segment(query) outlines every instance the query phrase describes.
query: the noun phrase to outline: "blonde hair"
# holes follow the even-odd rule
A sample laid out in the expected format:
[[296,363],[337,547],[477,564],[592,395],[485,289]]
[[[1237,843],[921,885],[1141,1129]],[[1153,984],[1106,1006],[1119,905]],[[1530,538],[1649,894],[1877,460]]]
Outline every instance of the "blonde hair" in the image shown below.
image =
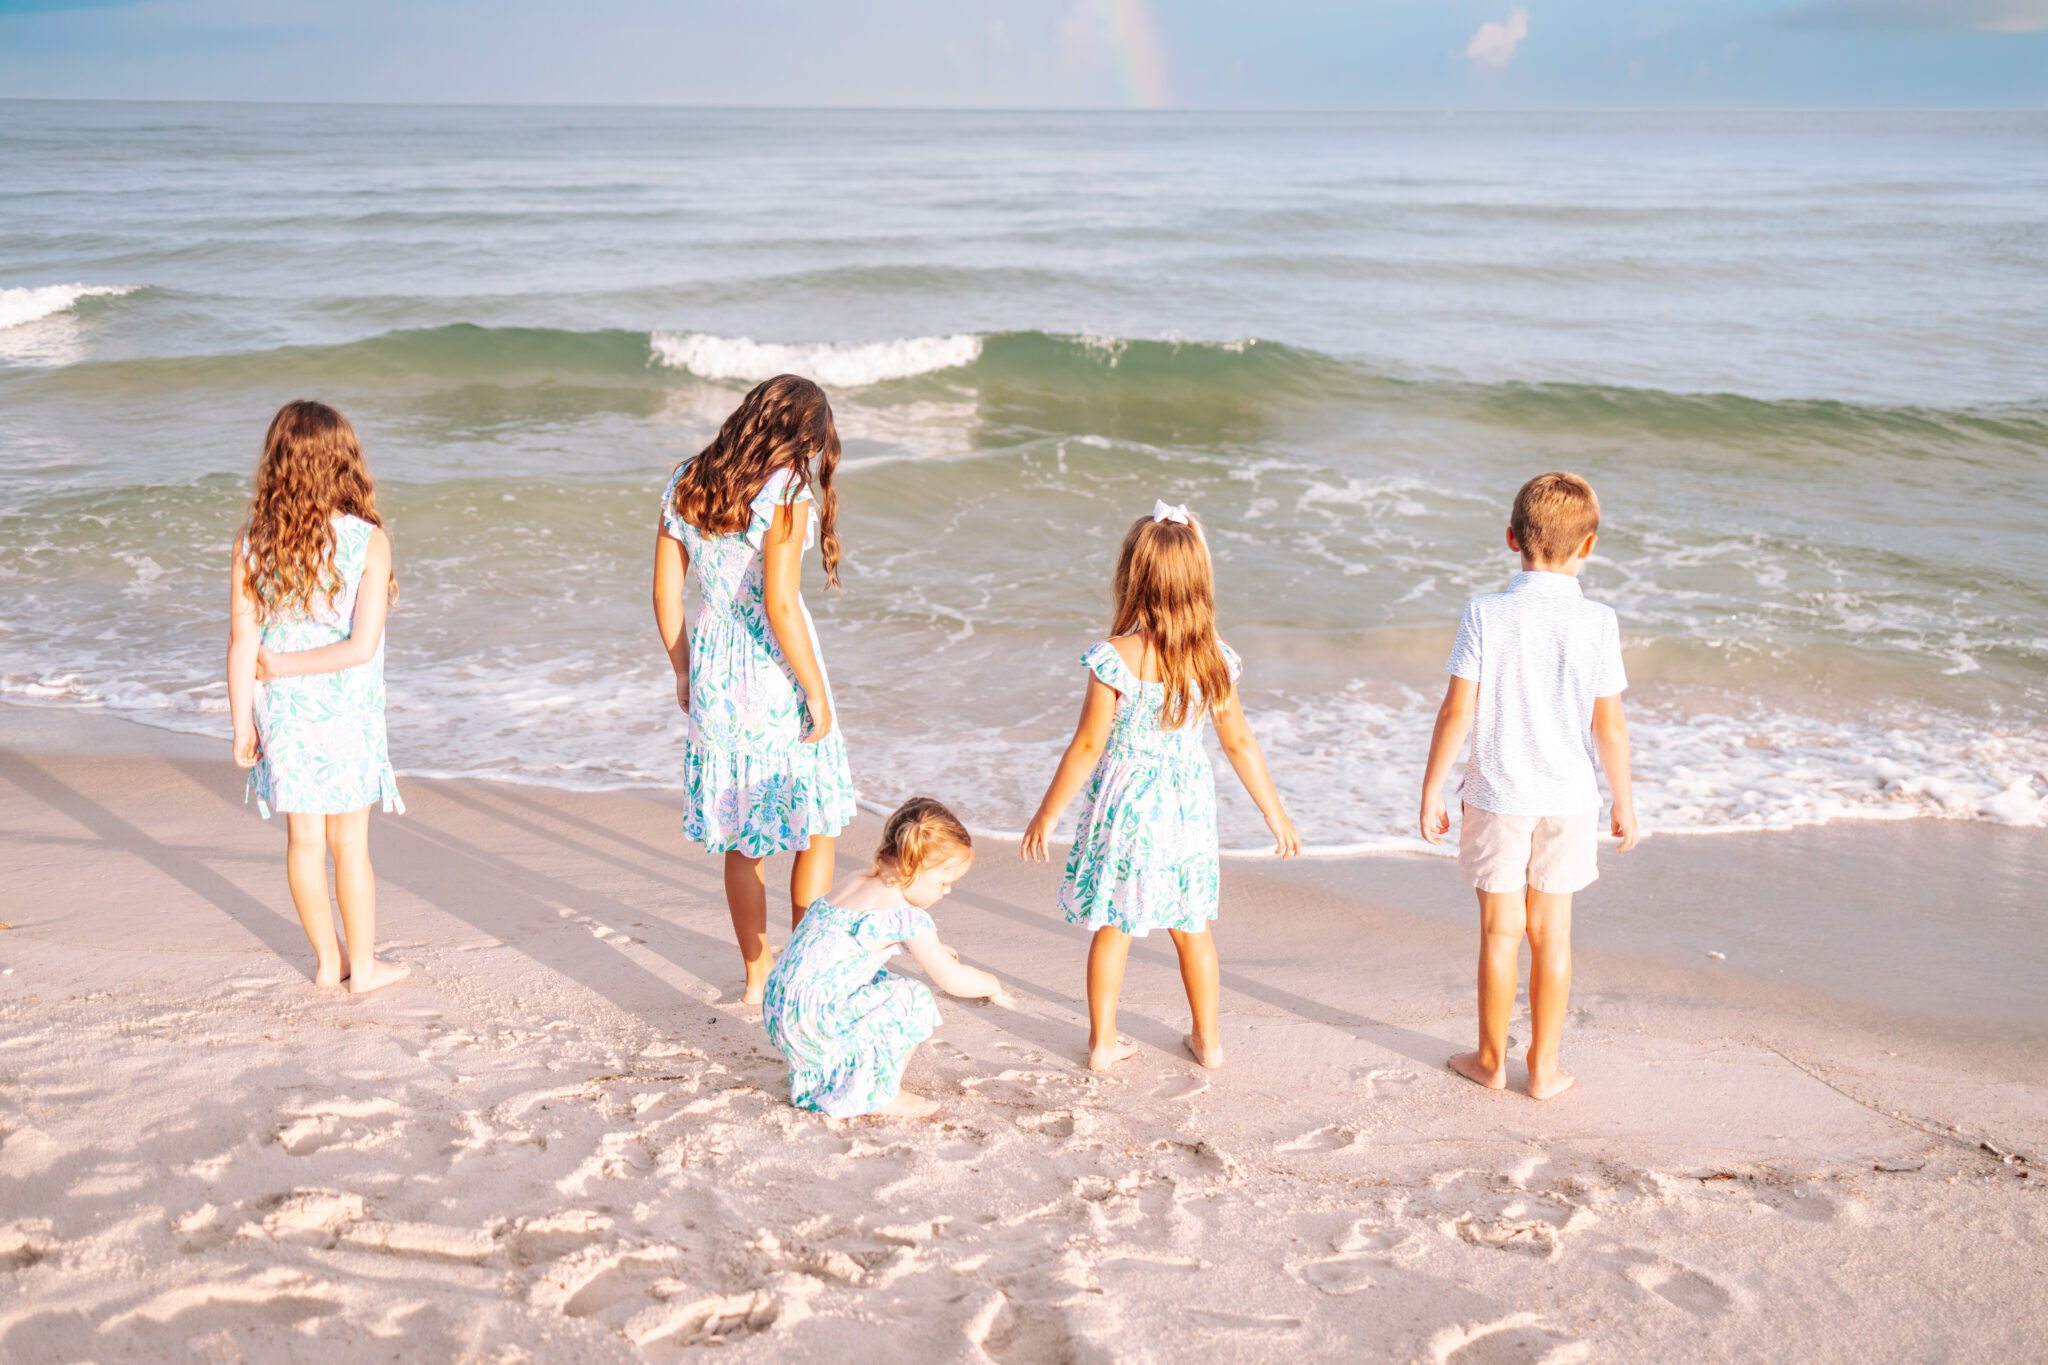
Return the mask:
[[1161,715],[1164,726],[1175,730],[1231,694],[1232,683],[1215,624],[1212,564],[1197,522],[1160,521],[1148,515],[1135,521],[1124,536],[1115,576],[1111,636],[1124,636],[1140,630],[1150,633],[1166,695]]
[[1524,554],[1538,561],[1555,564],[1571,559],[1586,536],[1597,532],[1600,524],[1599,501],[1590,483],[1574,473],[1555,471],[1534,477],[1522,486],[1514,501],[1510,525]]
[[870,874],[883,879],[886,869],[894,872],[888,879],[897,887],[907,886],[930,867],[938,866],[958,855],[973,856],[972,838],[966,828],[948,808],[933,798],[918,796],[905,801],[886,820],[881,841],[871,865]]
[[[272,620],[310,611],[317,595],[330,605],[342,586],[333,566],[335,539],[332,517],[344,513],[381,527],[372,483],[357,435],[345,416],[326,404],[304,399],[286,403],[276,414],[267,432],[244,536],[242,568],[244,585],[260,619]],[[397,599],[396,577],[389,588],[392,601]]]

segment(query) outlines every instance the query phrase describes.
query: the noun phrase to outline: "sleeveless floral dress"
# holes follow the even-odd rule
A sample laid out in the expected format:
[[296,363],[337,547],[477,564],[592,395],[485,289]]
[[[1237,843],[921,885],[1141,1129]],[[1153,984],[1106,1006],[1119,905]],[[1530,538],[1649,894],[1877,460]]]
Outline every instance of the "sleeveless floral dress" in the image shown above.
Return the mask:
[[[1163,727],[1164,683],[1140,680],[1107,639],[1082,656],[1082,663],[1120,695],[1110,735],[1085,791],[1057,904],[1068,921],[1095,930],[1110,926],[1141,938],[1155,928],[1200,933],[1217,914],[1219,882],[1215,779],[1200,738],[1206,709],[1175,730]],[[1241,672],[1240,657],[1227,644],[1222,648],[1233,682]]]
[[[252,702],[261,755],[249,774],[244,801],[253,796],[264,819],[274,811],[338,815],[380,803],[386,812],[404,810],[388,755],[385,712],[384,651],[381,639],[375,655],[363,664],[330,673],[282,678],[256,684]],[[335,536],[333,568],[340,587],[330,603],[316,597],[310,609],[263,622],[260,642],[275,652],[297,652],[347,641],[373,526],[345,513],[332,518]]]
[[889,973],[882,965],[912,937],[936,928],[927,913],[911,906],[863,912],[849,911],[820,898],[811,904],[770,973],[763,998],[763,1019],[770,1039],[789,1061],[791,1104],[841,1118],[876,1112],[898,1093],[902,1071],[910,1054],[941,1022],[931,991],[921,983]]
[[[803,482],[786,469],[772,473],[751,504],[751,522],[744,532],[712,536],[683,521],[674,510],[675,487],[688,463],[678,466],[664,494],[661,525],[687,551],[702,599],[690,636],[691,727],[684,754],[685,835],[711,852],[739,851],[752,858],[808,848],[813,835],[835,835],[855,816],[855,799],[841,727],[835,720],[832,731],[815,745],[802,742],[810,724],[802,693],[769,626],[764,607],[765,564],[762,548],[778,504],[801,505],[806,521],[804,549],[816,541],[817,517]],[[825,667],[807,606],[803,614],[822,676]]]

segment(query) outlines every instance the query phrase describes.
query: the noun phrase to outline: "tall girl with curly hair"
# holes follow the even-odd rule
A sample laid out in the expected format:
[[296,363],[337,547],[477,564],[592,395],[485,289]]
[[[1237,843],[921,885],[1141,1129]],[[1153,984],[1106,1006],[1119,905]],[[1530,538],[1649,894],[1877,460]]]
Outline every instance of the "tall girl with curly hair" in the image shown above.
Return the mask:
[[[343,415],[325,404],[299,399],[279,409],[266,436],[248,520],[237,535],[230,577],[231,607],[227,673],[236,762],[249,770],[248,790],[266,820],[274,809],[287,816],[286,869],[291,896],[316,955],[315,983],[364,993],[402,980],[410,968],[375,958],[375,883],[366,840],[370,807],[403,811],[387,750],[382,660],[386,610],[394,595],[390,543],[376,510],[375,492],[356,433]],[[330,853],[345,944],[337,940],[326,872]]]
[[1042,861],[1059,816],[1078,794],[1084,799],[1058,900],[1067,920],[1093,931],[1087,964],[1090,1069],[1104,1070],[1135,1053],[1136,1046],[1116,1034],[1116,1015],[1131,936],[1167,929],[1176,948],[1193,1024],[1183,1043],[1200,1066],[1215,1069],[1224,1060],[1217,1019],[1220,971],[1209,925],[1218,912],[1219,874],[1215,781],[1199,734],[1204,717],[1213,722],[1222,750],[1267,823],[1279,857],[1298,855],[1301,842],[1280,800],[1238,698],[1239,657],[1219,636],[1215,620],[1212,561],[1199,522],[1186,508],[1160,502],[1124,536],[1113,581],[1114,607],[1110,635],[1081,656],[1089,675],[1078,727],[1022,840],[1023,857]]
[[[818,543],[828,585],[837,586],[836,496],[832,484],[841,449],[829,402],[817,384],[795,375],[780,375],[751,390],[702,452],[677,467],[663,496],[652,579],[656,625],[675,674],[677,702],[691,721],[684,753],[686,837],[725,857],[724,880],[733,926],[745,966],[744,1002],[759,1004],[773,963],[767,945],[765,858],[788,849],[796,852],[790,885],[791,927],[833,881],[834,838],[855,814],[853,786],[814,627],[800,592],[803,552]],[[683,588],[694,569],[701,596],[693,628],[686,629]]]

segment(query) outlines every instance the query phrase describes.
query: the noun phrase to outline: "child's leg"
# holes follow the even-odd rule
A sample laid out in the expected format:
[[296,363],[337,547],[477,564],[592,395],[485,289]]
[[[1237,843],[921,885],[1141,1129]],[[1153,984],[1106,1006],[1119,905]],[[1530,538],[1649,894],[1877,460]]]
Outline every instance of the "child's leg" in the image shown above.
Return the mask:
[[334,859],[336,898],[347,938],[350,991],[360,994],[395,983],[409,975],[409,966],[378,961],[375,955],[376,910],[375,883],[367,846],[370,807],[325,818],[326,844]]
[[1478,968],[1479,1049],[1475,1052],[1460,1054],[1449,1059],[1450,1068],[1489,1088],[1505,1088],[1507,1030],[1514,1006],[1521,942],[1528,924],[1527,888],[1512,892],[1478,891],[1482,936]]
[[1570,1087],[1574,1078],[1558,1068],[1558,1049],[1571,981],[1570,939],[1572,895],[1541,892],[1531,889],[1527,898],[1527,931],[1532,957],[1529,990],[1532,1041],[1527,1054],[1530,1096],[1547,1099]]
[[1207,929],[1199,933],[1169,931],[1178,953],[1181,973],[1191,1009],[1192,1030],[1184,1039],[1184,1043],[1203,1068],[1214,1069],[1222,1066],[1223,1056],[1217,1019],[1220,969],[1212,935]]
[[790,885],[792,930],[796,929],[809,905],[830,890],[834,874],[835,836],[812,836],[809,847],[794,854]]
[[732,923],[745,966],[746,983],[742,1001],[747,1004],[761,1004],[772,961],[768,951],[766,926],[765,861],[735,850],[725,854],[724,879]]
[[287,866],[288,884],[300,921],[316,954],[315,984],[328,987],[341,983],[348,971],[348,962],[336,938],[327,877],[327,851],[323,841],[324,819],[322,815],[285,812],[288,835]]
[[[904,1088],[900,1087],[889,1102],[873,1112],[874,1116],[920,1119],[928,1118],[936,1114],[941,1106],[937,1101]],[[908,1060],[906,1056],[905,1069]]]
[[1091,1024],[1088,1064],[1091,1070],[1104,1070],[1135,1053],[1136,1045],[1118,1040],[1115,1027],[1118,1002],[1128,954],[1129,935],[1112,927],[1103,927],[1097,931],[1091,942],[1087,966],[1087,993]]

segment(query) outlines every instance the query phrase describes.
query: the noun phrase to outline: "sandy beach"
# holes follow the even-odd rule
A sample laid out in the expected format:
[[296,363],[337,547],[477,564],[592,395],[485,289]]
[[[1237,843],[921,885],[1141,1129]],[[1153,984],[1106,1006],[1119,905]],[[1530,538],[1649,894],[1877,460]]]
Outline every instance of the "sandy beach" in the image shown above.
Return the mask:
[[[951,1000],[909,1083],[944,1102],[935,1122],[835,1121],[789,1108],[779,1059],[744,1006],[714,860],[681,845],[675,800],[663,792],[576,793],[499,783],[408,780],[409,815],[373,820],[383,942],[414,980],[361,1000],[319,990],[282,882],[282,830],[247,811],[223,745],[80,714],[4,707],[0,717],[0,1257],[0,1357],[8,1361],[637,1360],[719,1348],[730,1359],[1035,1361],[1348,1359],[1414,1361],[2027,1359],[2048,1331],[2048,1176],[2048,1019],[2036,905],[2048,848],[2043,832],[1921,821],[1648,842],[1579,901],[1577,977],[1564,1057],[1580,1084],[1551,1104],[1477,1089],[1442,1066],[1470,1041],[1473,928],[1454,864],[1424,857],[1228,863],[1221,923],[1227,1067],[1204,1075],[1179,1052],[1180,992],[1163,939],[1136,945],[1122,1019],[1142,1054],[1110,1077],[1083,1069],[1082,938],[1049,910],[1058,873],[996,842],[938,916],[942,934],[1021,997],[1016,1013]],[[848,863],[875,837],[869,821],[842,843]]]

